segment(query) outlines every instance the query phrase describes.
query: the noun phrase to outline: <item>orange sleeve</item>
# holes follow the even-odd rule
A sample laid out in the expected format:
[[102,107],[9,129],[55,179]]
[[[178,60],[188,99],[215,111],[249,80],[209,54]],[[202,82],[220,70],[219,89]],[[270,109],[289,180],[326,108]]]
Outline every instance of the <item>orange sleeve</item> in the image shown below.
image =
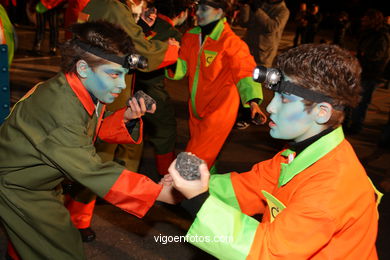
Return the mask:
[[178,58],[178,53],[179,49],[177,46],[173,45],[168,45],[168,48],[165,54],[164,58],[162,62],[159,66],[158,69],[165,67],[172,64],[176,62]]
[[232,173],[231,178],[233,187],[242,212],[250,216],[257,214],[263,214],[265,208],[267,204],[261,190],[272,192],[277,183],[280,167],[280,157],[279,154],[269,160],[261,162],[253,166],[251,170],[247,172],[239,174],[235,173]]
[[40,0],[43,5],[48,9],[50,9],[48,10],[52,9],[57,6],[63,2],[65,1],[63,0]]
[[160,193],[162,189],[162,185],[157,184],[147,177],[143,175],[129,171],[130,170],[124,170],[109,191],[104,197],[105,200],[127,212],[132,214],[138,217],[143,217],[153,204]]
[[140,118],[139,136],[138,140],[134,140],[128,131],[125,125],[123,118],[124,118],[124,114],[127,108],[126,107],[117,111],[111,115],[105,118],[104,119],[98,133],[99,138],[108,143],[119,143],[124,144],[133,143],[137,144],[141,143],[142,139],[143,127],[143,123]]

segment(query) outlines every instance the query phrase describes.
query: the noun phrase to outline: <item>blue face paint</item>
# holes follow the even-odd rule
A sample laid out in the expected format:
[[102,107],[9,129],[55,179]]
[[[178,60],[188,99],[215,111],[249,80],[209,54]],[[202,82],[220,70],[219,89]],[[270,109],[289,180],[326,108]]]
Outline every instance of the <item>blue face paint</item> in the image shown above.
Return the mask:
[[196,13],[198,23],[200,26],[204,26],[210,23],[220,19],[222,16],[222,12],[220,12],[220,9],[214,8],[208,5],[206,5],[202,4],[198,6]]
[[267,108],[267,110],[270,114],[271,121],[269,124],[270,128],[270,135],[274,138],[287,140],[302,141],[320,132],[321,127],[316,123],[315,118],[310,112],[305,111],[305,106],[302,98],[298,96],[275,92],[274,96]]
[[87,69],[87,76],[83,83],[87,90],[97,98],[100,102],[107,103],[112,103],[122,90],[126,88],[125,80],[125,76],[129,70],[124,68],[120,65],[115,63],[109,62],[108,64],[104,64],[96,67],[93,70],[90,68]]

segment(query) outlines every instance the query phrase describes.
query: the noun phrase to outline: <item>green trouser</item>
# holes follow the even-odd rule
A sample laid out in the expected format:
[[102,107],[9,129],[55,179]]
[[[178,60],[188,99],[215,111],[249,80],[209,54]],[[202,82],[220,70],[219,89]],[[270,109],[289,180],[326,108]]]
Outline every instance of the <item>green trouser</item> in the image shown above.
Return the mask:
[[22,259],[34,260],[51,259],[55,260],[86,259],[84,253],[81,238],[79,233],[70,220],[69,213],[64,206],[60,198],[61,190],[29,190],[22,187],[8,187],[0,176],[0,218],[11,241],[14,247]]

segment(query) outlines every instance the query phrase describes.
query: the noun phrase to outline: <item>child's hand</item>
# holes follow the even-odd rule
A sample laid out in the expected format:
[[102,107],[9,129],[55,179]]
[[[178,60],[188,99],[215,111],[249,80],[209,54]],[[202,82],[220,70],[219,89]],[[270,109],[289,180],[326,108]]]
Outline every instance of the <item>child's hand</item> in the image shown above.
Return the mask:
[[134,97],[129,100],[128,107],[124,114],[124,120],[127,121],[128,121],[142,117],[146,112],[150,113],[154,113],[156,109],[156,105],[154,104],[153,104],[151,109],[149,110],[146,109],[145,103],[143,98],[141,98],[140,97],[139,102]]
[[174,45],[178,47],[179,49],[180,47],[180,43],[174,38],[169,38],[167,42],[168,42],[169,45]]
[[173,182],[173,180],[170,174],[166,174],[160,181],[159,184],[164,186],[163,187],[163,188],[157,199],[158,200],[167,203],[172,204],[176,204],[182,201],[184,198],[183,196],[178,190],[174,189]]
[[170,174],[166,174],[160,181],[159,184],[166,186],[173,186],[173,180]]
[[258,125],[260,125],[265,124],[267,120],[267,116],[263,113],[260,107],[257,102],[252,102],[250,103],[251,113],[251,118],[254,120],[259,121],[255,123]]
[[201,175],[200,180],[185,180],[183,177],[182,178],[176,168],[175,169],[176,161],[175,159],[170,166],[168,170],[172,179],[173,179],[173,186],[179,191],[188,199],[192,198],[208,190],[209,179],[210,175],[209,171],[207,167],[204,163],[199,166],[199,170]]

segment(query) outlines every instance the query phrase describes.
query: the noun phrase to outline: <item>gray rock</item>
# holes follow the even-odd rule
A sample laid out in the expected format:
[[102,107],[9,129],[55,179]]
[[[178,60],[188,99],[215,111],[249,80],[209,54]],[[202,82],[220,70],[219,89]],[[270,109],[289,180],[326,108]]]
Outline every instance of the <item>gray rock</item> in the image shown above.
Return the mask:
[[204,161],[197,157],[197,156],[189,154],[185,152],[182,152],[178,154],[176,162],[176,169],[184,179],[189,180],[196,180],[200,179],[200,173],[199,168],[200,164],[204,162]]
[[141,90],[137,91],[134,95],[134,96],[137,100],[138,102],[141,97],[144,99],[147,111],[151,109],[153,104],[156,104],[156,101],[151,97],[145,93]]

